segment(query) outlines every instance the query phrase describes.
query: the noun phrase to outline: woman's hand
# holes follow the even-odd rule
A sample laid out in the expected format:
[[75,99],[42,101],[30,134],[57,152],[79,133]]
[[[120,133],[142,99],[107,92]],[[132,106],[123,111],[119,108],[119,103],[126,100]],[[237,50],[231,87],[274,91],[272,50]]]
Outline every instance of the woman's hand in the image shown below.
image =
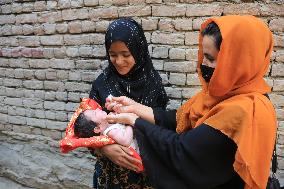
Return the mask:
[[114,111],[118,113],[136,113],[135,110],[140,107],[139,106],[140,104],[129,98],[125,96],[115,97],[111,96],[106,99],[105,107],[110,111]]
[[132,113],[121,113],[115,114],[111,113],[106,116],[106,120],[110,123],[120,123],[122,124],[134,126],[135,122],[138,117],[136,114]]
[[142,164],[142,162],[135,158],[131,156],[132,154],[131,150],[128,148],[117,144],[113,144],[111,145],[107,145],[101,148],[101,152],[114,163],[118,165],[119,166],[126,168],[130,170],[136,171],[139,169],[137,165],[138,164]]
[[[155,124],[153,109],[150,107],[140,104],[129,98],[124,96],[120,96],[122,97],[115,97],[107,98],[105,106],[108,110],[113,111],[114,111],[120,114],[123,113],[133,113],[145,120],[146,120],[154,124]],[[133,122],[134,124],[133,120],[130,122],[132,126]]]

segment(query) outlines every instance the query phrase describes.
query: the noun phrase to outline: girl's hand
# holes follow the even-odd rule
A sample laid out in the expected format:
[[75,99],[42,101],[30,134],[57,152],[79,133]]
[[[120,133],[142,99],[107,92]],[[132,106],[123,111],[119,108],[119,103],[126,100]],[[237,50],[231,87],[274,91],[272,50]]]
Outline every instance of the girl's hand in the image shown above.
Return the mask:
[[122,124],[134,126],[135,122],[138,117],[136,114],[132,113],[125,113],[111,114],[111,113],[106,116],[106,120],[110,123],[120,123]]
[[128,148],[117,144],[113,144],[111,145],[107,145],[101,148],[101,152],[114,163],[118,165],[119,166],[121,166],[130,170],[136,171],[139,169],[137,165],[138,164],[142,164],[142,162],[135,158],[131,156],[132,154],[131,150]]

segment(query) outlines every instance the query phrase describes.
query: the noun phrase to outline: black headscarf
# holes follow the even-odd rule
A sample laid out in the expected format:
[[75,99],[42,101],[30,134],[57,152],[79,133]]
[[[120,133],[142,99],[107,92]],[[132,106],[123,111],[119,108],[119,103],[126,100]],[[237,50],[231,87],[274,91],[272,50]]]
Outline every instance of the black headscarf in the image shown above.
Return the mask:
[[[164,107],[168,100],[166,93],[162,85],[162,80],[158,72],[154,68],[149,54],[147,41],[142,28],[135,20],[128,18],[121,18],[111,23],[108,28],[106,32],[105,39],[105,44],[107,57],[109,64],[107,68],[105,69],[103,74],[106,85],[111,94],[115,94],[119,96],[126,96],[131,98],[136,101],[149,106],[153,106],[153,103],[160,107]],[[125,43],[135,60],[135,64],[131,70],[125,75],[120,75],[110,60],[109,54],[108,52],[111,44],[116,41],[121,41]]]

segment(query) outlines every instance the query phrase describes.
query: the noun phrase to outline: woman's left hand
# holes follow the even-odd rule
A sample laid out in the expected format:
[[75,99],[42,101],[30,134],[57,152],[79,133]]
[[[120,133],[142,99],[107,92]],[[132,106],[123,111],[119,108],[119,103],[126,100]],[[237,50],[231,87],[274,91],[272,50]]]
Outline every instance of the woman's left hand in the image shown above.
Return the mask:
[[138,117],[136,114],[132,113],[124,113],[114,114],[112,113],[107,115],[106,120],[110,123],[120,123],[122,124],[134,126],[135,122]]

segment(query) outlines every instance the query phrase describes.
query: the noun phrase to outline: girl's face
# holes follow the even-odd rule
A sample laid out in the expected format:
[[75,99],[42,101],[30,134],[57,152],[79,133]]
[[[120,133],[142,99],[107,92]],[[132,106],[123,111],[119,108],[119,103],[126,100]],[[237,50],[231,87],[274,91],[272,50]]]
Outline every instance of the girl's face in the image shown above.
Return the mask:
[[109,51],[109,56],[112,63],[120,75],[126,75],[132,69],[135,64],[135,60],[131,53],[127,47],[124,42],[118,41],[116,41],[111,44]]
[[202,47],[203,45],[203,60],[202,65],[205,65],[209,67],[215,68],[217,63],[217,58],[219,51],[216,47],[215,45],[215,41],[213,37],[211,36],[205,35],[203,38]]
[[97,126],[100,130],[100,132],[103,131],[108,124],[106,120],[107,113],[106,112],[101,110],[97,108],[96,110],[86,110],[85,109],[84,114],[86,118],[87,119],[92,121],[98,124],[97,125]]

